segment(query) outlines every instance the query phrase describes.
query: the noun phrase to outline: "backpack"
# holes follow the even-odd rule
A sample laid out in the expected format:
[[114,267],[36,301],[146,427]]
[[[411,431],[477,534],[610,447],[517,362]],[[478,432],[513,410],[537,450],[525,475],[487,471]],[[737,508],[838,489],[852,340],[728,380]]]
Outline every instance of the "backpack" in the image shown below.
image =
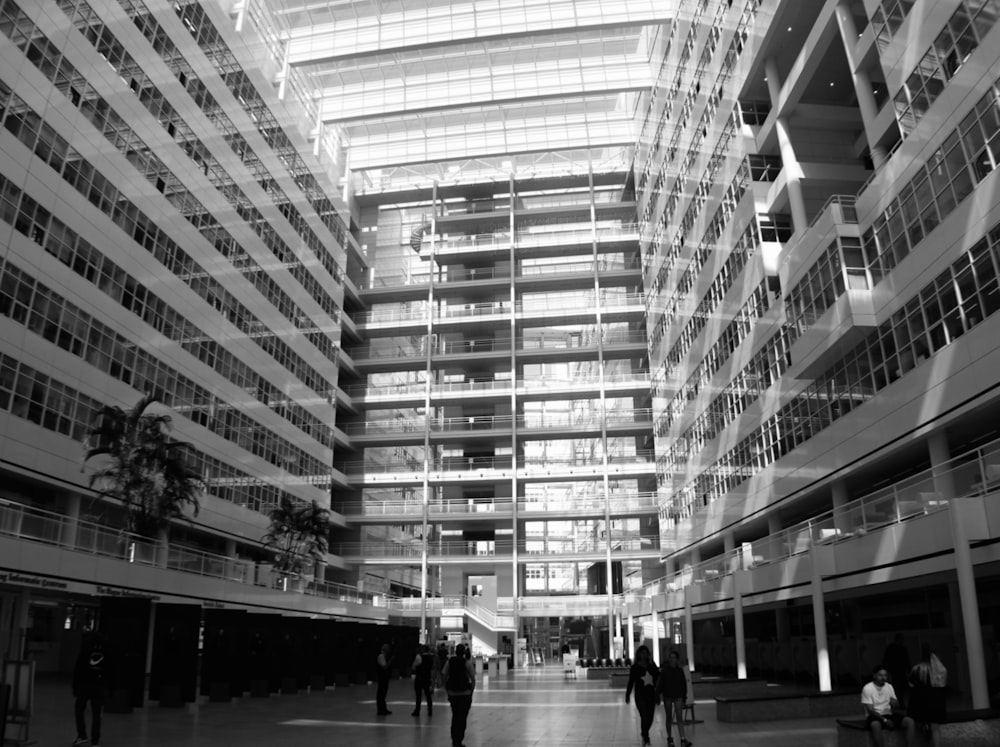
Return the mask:
[[939,658],[933,653],[931,653],[929,662],[930,674],[930,685],[933,687],[943,687],[947,686],[947,670]]
[[453,656],[448,660],[445,684],[446,690],[454,692],[463,692],[469,689],[469,679],[464,660],[459,659],[457,656]]

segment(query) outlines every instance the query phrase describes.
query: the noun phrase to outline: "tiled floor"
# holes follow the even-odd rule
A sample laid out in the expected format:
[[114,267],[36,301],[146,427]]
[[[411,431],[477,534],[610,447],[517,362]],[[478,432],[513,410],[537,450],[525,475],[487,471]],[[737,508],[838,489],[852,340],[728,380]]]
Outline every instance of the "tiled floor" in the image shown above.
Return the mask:
[[[257,699],[245,698],[230,704],[206,704],[171,710],[152,705],[128,715],[106,714],[103,747],[235,747],[285,745],[300,747],[376,747],[449,747],[450,711],[443,697],[431,719],[424,713],[418,719],[410,716],[413,706],[410,680],[392,682],[389,693],[390,717],[375,717],[374,686],[355,686],[319,693]],[[553,668],[505,676],[497,682],[488,679],[477,688],[465,742],[468,747],[490,747],[558,745],[576,746],[639,745],[638,716],[634,705],[625,705],[623,689],[611,690],[606,682],[564,681],[561,669]],[[834,747],[836,739],[833,719],[728,725],[715,721],[713,701],[696,704],[697,717],[704,720],[688,736],[697,747],[799,747]],[[36,692],[36,711],[31,735],[40,746],[69,745],[74,737],[72,703],[67,683],[40,682]],[[666,745],[663,710],[658,711],[652,735],[654,747]]]

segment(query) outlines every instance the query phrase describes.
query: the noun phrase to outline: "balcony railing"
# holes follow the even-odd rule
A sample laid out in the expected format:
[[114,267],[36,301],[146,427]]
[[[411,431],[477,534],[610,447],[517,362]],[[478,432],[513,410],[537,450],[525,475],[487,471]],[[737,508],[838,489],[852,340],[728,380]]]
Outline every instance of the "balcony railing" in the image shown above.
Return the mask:
[[[778,532],[745,544],[728,554],[713,557],[670,576],[649,583],[642,589],[645,595],[675,591],[688,584],[714,580],[742,568],[746,570],[787,559],[808,552],[814,545],[840,542],[917,517],[947,509],[950,499],[981,495],[1000,490],[1000,438],[985,445],[964,453],[935,468],[930,468],[863,496],[835,509],[824,512]],[[949,485],[953,491],[951,495],[945,495],[940,488]]]
[[[423,512],[422,500],[412,498],[408,499],[395,497],[387,498],[366,497],[363,501],[342,502],[335,505],[335,509],[347,518],[393,516],[420,517]],[[591,493],[591,495],[574,495],[571,499],[555,498],[546,500],[518,498],[518,511],[526,514],[559,512],[581,514],[602,514],[605,509],[605,497]],[[472,514],[493,514],[508,515],[512,513],[512,501],[508,498],[497,498],[490,500],[477,499],[449,500],[432,499],[428,504],[428,513],[433,516],[466,516]],[[636,511],[655,511],[657,507],[657,496],[655,492],[639,492],[624,494],[613,494],[606,500],[612,516]]]
[[[591,389],[595,390],[600,386],[601,376],[586,376],[564,377],[540,376],[534,378],[517,380],[517,391],[531,392],[538,391]],[[375,386],[357,385],[348,387],[346,391],[352,398],[369,399],[421,396],[425,393],[426,384],[422,382],[402,382],[393,384]],[[468,392],[496,393],[507,394],[511,388],[511,381],[506,379],[469,380],[436,383],[432,384],[432,396]],[[650,381],[649,371],[630,371],[618,373],[612,372],[605,373],[603,380],[607,389],[647,387]]]
[[[348,560],[388,560],[421,558],[424,544],[418,539],[402,541],[377,540],[339,543],[333,549],[335,553]],[[607,551],[607,539],[586,536],[575,538],[521,538],[518,542],[518,553],[524,556],[558,556],[603,553]],[[482,557],[513,557],[513,541],[508,539],[496,540],[439,540],[428,543],[427,552],[429,558]],[[659,537],[611,537],[611,554],[651,553],[659,551]]]

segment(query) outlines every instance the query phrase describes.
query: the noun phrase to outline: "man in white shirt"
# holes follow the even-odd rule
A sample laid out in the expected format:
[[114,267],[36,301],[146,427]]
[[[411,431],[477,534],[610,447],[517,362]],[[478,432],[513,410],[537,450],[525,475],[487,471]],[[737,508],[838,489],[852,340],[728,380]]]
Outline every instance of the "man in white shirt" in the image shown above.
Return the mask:
[[887,670],[880,664],[873,669],[871,682],[864,685],[861,695],[861,702],[866,711],[867,721],[875,747],[884,747],[884,729],[905,729],[907,746],[912,747],[915,743],[915,722],[901,710],[893,686],[887,682]]

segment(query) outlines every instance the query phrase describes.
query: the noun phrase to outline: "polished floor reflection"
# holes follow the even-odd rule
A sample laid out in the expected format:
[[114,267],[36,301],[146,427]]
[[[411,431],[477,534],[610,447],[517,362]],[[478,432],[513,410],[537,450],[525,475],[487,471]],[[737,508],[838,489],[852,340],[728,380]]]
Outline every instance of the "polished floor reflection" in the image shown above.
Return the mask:
[[[390,717],[375,717],[375,685],[342,688],[321,693],[258,699],[244,698],[229,705],[211,703],[171,710],[152,705],[128,715],[106,714],[102,746],[157,747],[239,747],[289,744],[297,747],[366,746],[407,747],[448,746],[450,712],[443,698],[432,716],[411,717],[413,706],[411,681],[392,681],[389,693]],[[498,681],[487,678],[477,689],[465,741],[466,747],[489,747],[559,745],[575,746],[640,745],[638,716],[634,706],[624,704],[624,690],[610,688],[606,682],[564,681],[561,669],[549,668],[508,675]],[[687,737],[698,747],[788,747],[808,744],[812,747],[834,747],[836,740],[833,718],[753,724],[721,724],[714,718],[714,701],[698,701],[696,707],[699,721]],[[31,737],[41,745],[69,744],[74,737],[71,696],[68,682],[41,681],[36,690],[36,710]],[[654,747],[667,744],[661,708],[651,734]]]

